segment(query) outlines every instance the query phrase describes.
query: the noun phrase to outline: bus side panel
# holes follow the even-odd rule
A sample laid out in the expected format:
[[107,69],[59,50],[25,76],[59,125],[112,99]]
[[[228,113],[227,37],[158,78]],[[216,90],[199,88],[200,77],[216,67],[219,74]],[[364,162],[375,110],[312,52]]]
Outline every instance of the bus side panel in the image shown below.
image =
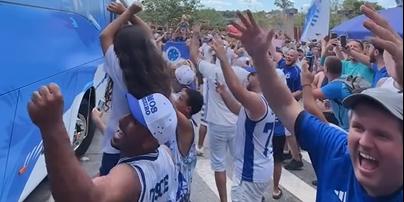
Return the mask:
[[2,46],[1,56],[0,67],[6,69],[0,75],[0,95],[19,88],[68,70],[86,63],[97,60],[103,57],[99,41],[99,32],[89,20],[77,14],[11,4],[4,3],[0,3],[0,27],[7,27],[0,31],[0,38]]
[[107,25],[110,16],[104,13],[107,13],[106,6],[113,0],[34,0],[36,1],[30,0],[6,0],[4,1],[25,5],[34,6],[51,9],[67,11],[77,13],[87,18],[94,23],[97,29],[103,29]]
[[[39,176],[32,172],[32,170],[40,156],[43,155],[43,147],[39,129],[32,123],[28,115],[27,106],[33,92],[37,90],[43,85],[49,84],[51,82],[57,83],[60,87],[64,96],[64,110],[65,114],[64,119],[66,128],[72,124],[70,122],[76,121],[76,117],[70,117],[71,114],[78,114],[70,111],[71,108],[73,108],[72,104],[77,95],[83,92],[83,87],[93,80],[97,65],[91,63],[78,68],[73,69],[67,72],[36,83],[21,89],[17,109],[14,125],[14,130],[12,134],[10,150],[10,158],[8,159],[5,177],[4,192],[1,201],[18,201],[23,190],[29,178]],[[25,172],[23,174],[18,172],[24,167]],[[43,179],[36,179],[36,186]],[[44,173],[47,168],[43,168]],[[98,62],[101,63],[102,59]]]
[[7,160],[9,152],[9,149],[13,127],[13,121],[15,113],[18,100],[18,96],[17,92],[13,92],[2,96],[0,96],[0,113],[1,111],[0,120],[0,129],[1,133],[0,138],[0,198],[1,198],[5,181],[5,172]]

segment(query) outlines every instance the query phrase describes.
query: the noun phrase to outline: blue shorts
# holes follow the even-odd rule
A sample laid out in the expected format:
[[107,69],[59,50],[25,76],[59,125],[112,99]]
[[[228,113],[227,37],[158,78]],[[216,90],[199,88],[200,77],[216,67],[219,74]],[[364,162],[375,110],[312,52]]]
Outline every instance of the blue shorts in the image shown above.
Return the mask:
[[99,170],[100,174],[100,176],[104,176],[108,175],[111,169],[115,166],[116,166],[120,158],[120,154],[113,154],[103,153],[102,159],[101,166]]

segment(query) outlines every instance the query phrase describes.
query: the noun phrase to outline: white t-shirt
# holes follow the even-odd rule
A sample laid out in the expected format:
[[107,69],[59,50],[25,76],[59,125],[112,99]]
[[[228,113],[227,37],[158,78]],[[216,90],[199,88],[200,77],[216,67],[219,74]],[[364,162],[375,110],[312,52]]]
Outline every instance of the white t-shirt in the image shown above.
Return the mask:
[[119,61],[114,51],[114,47],[111,45],[106,52],[105,57],[104,71],[109,75],[113,82],[111,114],[109,119],[107,123],[107,128],[105,132],[103,143],[103,153],[114,154],[120,153],[119,151],[111,146],[111,140],[113,136],[118,129],[119,120],[129,113],[130,113],[125,95],[128,91],[126,87],[120,66]]
[[[205,120],[209,123],[213,123],[217,125],[228,126],[234,126],[237,121],[237,116],[235,115],[228,109],[220,95],[216,91],[216,80],[222,84],[226,84],[225,82],[223,73],[221,67],[202,60],[200,61],[198,66],[199,70],[203,76],[207,81],[206,97],[207,103],[205,111]],[[248,82],[247,79],[249,72],[240,67],[234,66],[232,67],[239,79],[242,84],[246,86]]]
[[229,47],[227,47],[226,50],[226,55],[228,59],[230,65],[231,63],[232,65],[233,58],[236,58],[236,54],[235,54],[234,50]]
[[213,58],[212,49],[207,43],[203,43],[203,44],[200,48],[200,52],[202,53],[203,57],[202,59],[210,63],[214,62],[213,61]]

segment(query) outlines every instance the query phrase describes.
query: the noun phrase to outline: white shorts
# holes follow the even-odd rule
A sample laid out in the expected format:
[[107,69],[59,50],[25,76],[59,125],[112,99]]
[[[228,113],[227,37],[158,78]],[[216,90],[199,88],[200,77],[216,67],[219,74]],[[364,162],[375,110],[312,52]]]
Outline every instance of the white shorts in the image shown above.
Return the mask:
[[292,134],[289,130],[285,128],[285,136],[288,137],[292,136]]
[[210,158],[212,170],[216,172],[222,172],[226,171],[226,167],[225,162],[228,149],[231,155],[234,151],[233,147],[234,143],[235,130],[235,126],[225,126],[217,125],[212,123],[208,123],[209,146],[210,150]]
[[234,181],[232,186],[231,195],[232,202],[258,202],[262,201],[262,198],[266,192],[271,183],[254,183],[250,182],[242,181],[239,183],[235,181]]

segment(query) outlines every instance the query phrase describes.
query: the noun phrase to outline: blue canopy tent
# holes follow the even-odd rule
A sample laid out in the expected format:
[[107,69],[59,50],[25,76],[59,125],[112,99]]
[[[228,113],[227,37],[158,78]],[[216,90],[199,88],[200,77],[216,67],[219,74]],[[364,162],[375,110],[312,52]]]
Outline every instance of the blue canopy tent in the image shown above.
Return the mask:
[[[363,15],[356,17],[341,24],[332,29],[332,33],[333,31],[339,35],[346,35],[351,39],[364,39],[368,37],[374,35],[362,25],[367,18]],[[390,24],[395,30],[397,32],[402,36],[403,36],[403,7],[399,6],[401,7],[392,8],[384,10],[379,11],[379,12]]]

